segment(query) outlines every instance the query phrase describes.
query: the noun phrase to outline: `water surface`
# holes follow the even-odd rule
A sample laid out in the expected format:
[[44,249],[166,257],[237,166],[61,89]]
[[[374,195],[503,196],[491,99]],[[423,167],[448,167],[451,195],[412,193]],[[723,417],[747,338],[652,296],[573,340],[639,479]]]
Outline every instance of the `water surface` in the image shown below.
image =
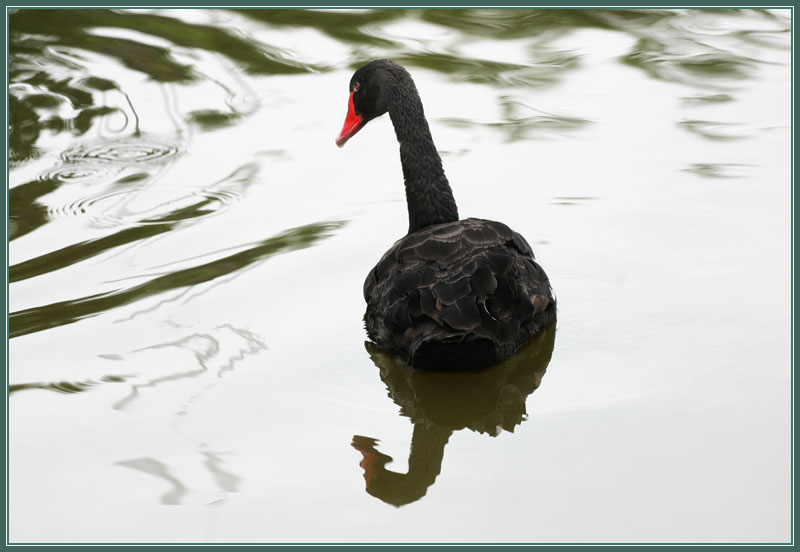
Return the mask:
[[[778,10],[14,10],[10,14],[9,306],[9,529],[11,542],[787,542],[790,538],[790,13]],[[345,114],[349,78],[355,68],[376,57],[406,64],[416,81],[462,215],[502,220],[528,238],[559,295],[558,324],[506,363],[482,373],[452,376],[413,373],[364,341],[361,285],[377,259],[408,228],[399,158],[389,118],[373,121],[341,150],[333,145]]]

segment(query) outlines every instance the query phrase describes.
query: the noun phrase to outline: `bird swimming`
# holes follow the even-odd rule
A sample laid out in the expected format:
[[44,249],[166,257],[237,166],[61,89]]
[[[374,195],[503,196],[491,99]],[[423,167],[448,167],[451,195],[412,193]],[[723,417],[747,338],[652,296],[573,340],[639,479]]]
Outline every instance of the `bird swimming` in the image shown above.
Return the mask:
[[468,370],[488,367],[515,353],[532,336],[547,327],[556,317],[556,299],[546,273],[536,261],[531,247],[523,237],[501,222],[474,218],[459,219],[456,203],[433,140],[416,85],[406,69],[390,60],[375,60],[359,68],[350,79],[347,116],[335,143],[341,148],[372,119],[388,113],[398,139],[409,217],[408,232],[386,252],[367,276],[363,290],[367,306],[364,318],[367,334],[376,344],[402,357],[411,368],[431,370]]

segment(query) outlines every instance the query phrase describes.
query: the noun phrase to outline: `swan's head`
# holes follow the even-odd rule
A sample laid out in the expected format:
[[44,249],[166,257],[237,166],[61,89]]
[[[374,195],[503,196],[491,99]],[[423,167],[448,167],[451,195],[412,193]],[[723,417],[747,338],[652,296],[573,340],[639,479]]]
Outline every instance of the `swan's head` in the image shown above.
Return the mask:
[[398,80],[404,77],[410,78],[404,68],[390,60],[376,60],[368,63],[357,70],[350,80],[349,89],[348,110],[342,130],[336,140],[337,146],[342,147],[345,143],[371,120],[384,114],[388,111],[390,95]]

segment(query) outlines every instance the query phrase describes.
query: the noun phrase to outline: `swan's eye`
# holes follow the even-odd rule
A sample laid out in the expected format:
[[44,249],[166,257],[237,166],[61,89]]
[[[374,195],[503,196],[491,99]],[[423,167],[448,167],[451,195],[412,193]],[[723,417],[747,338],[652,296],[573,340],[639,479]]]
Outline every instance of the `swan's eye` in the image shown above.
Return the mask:
[[353,88],[353,92],[358,91],[360,87],[360,83],[355,83],[355,84]]

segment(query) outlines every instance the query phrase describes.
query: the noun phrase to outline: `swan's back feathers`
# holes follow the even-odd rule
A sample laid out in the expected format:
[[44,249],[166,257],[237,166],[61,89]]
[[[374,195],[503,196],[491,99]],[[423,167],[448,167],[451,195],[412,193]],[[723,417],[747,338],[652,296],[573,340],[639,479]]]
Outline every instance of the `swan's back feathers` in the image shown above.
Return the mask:
[[364,285],[364,295],[368,305],[365,320],[368,335],[381,346],[406,355],[408,363],[419,367],[444,369],[487,366],[512,353],[534,333],[549,323],[555,311],[555,302],[547,276],[535,261],[531,248],[524,238],[502,223],[478,219],[467,219],[428,227],[402,238],[384,255],[368,276]]

